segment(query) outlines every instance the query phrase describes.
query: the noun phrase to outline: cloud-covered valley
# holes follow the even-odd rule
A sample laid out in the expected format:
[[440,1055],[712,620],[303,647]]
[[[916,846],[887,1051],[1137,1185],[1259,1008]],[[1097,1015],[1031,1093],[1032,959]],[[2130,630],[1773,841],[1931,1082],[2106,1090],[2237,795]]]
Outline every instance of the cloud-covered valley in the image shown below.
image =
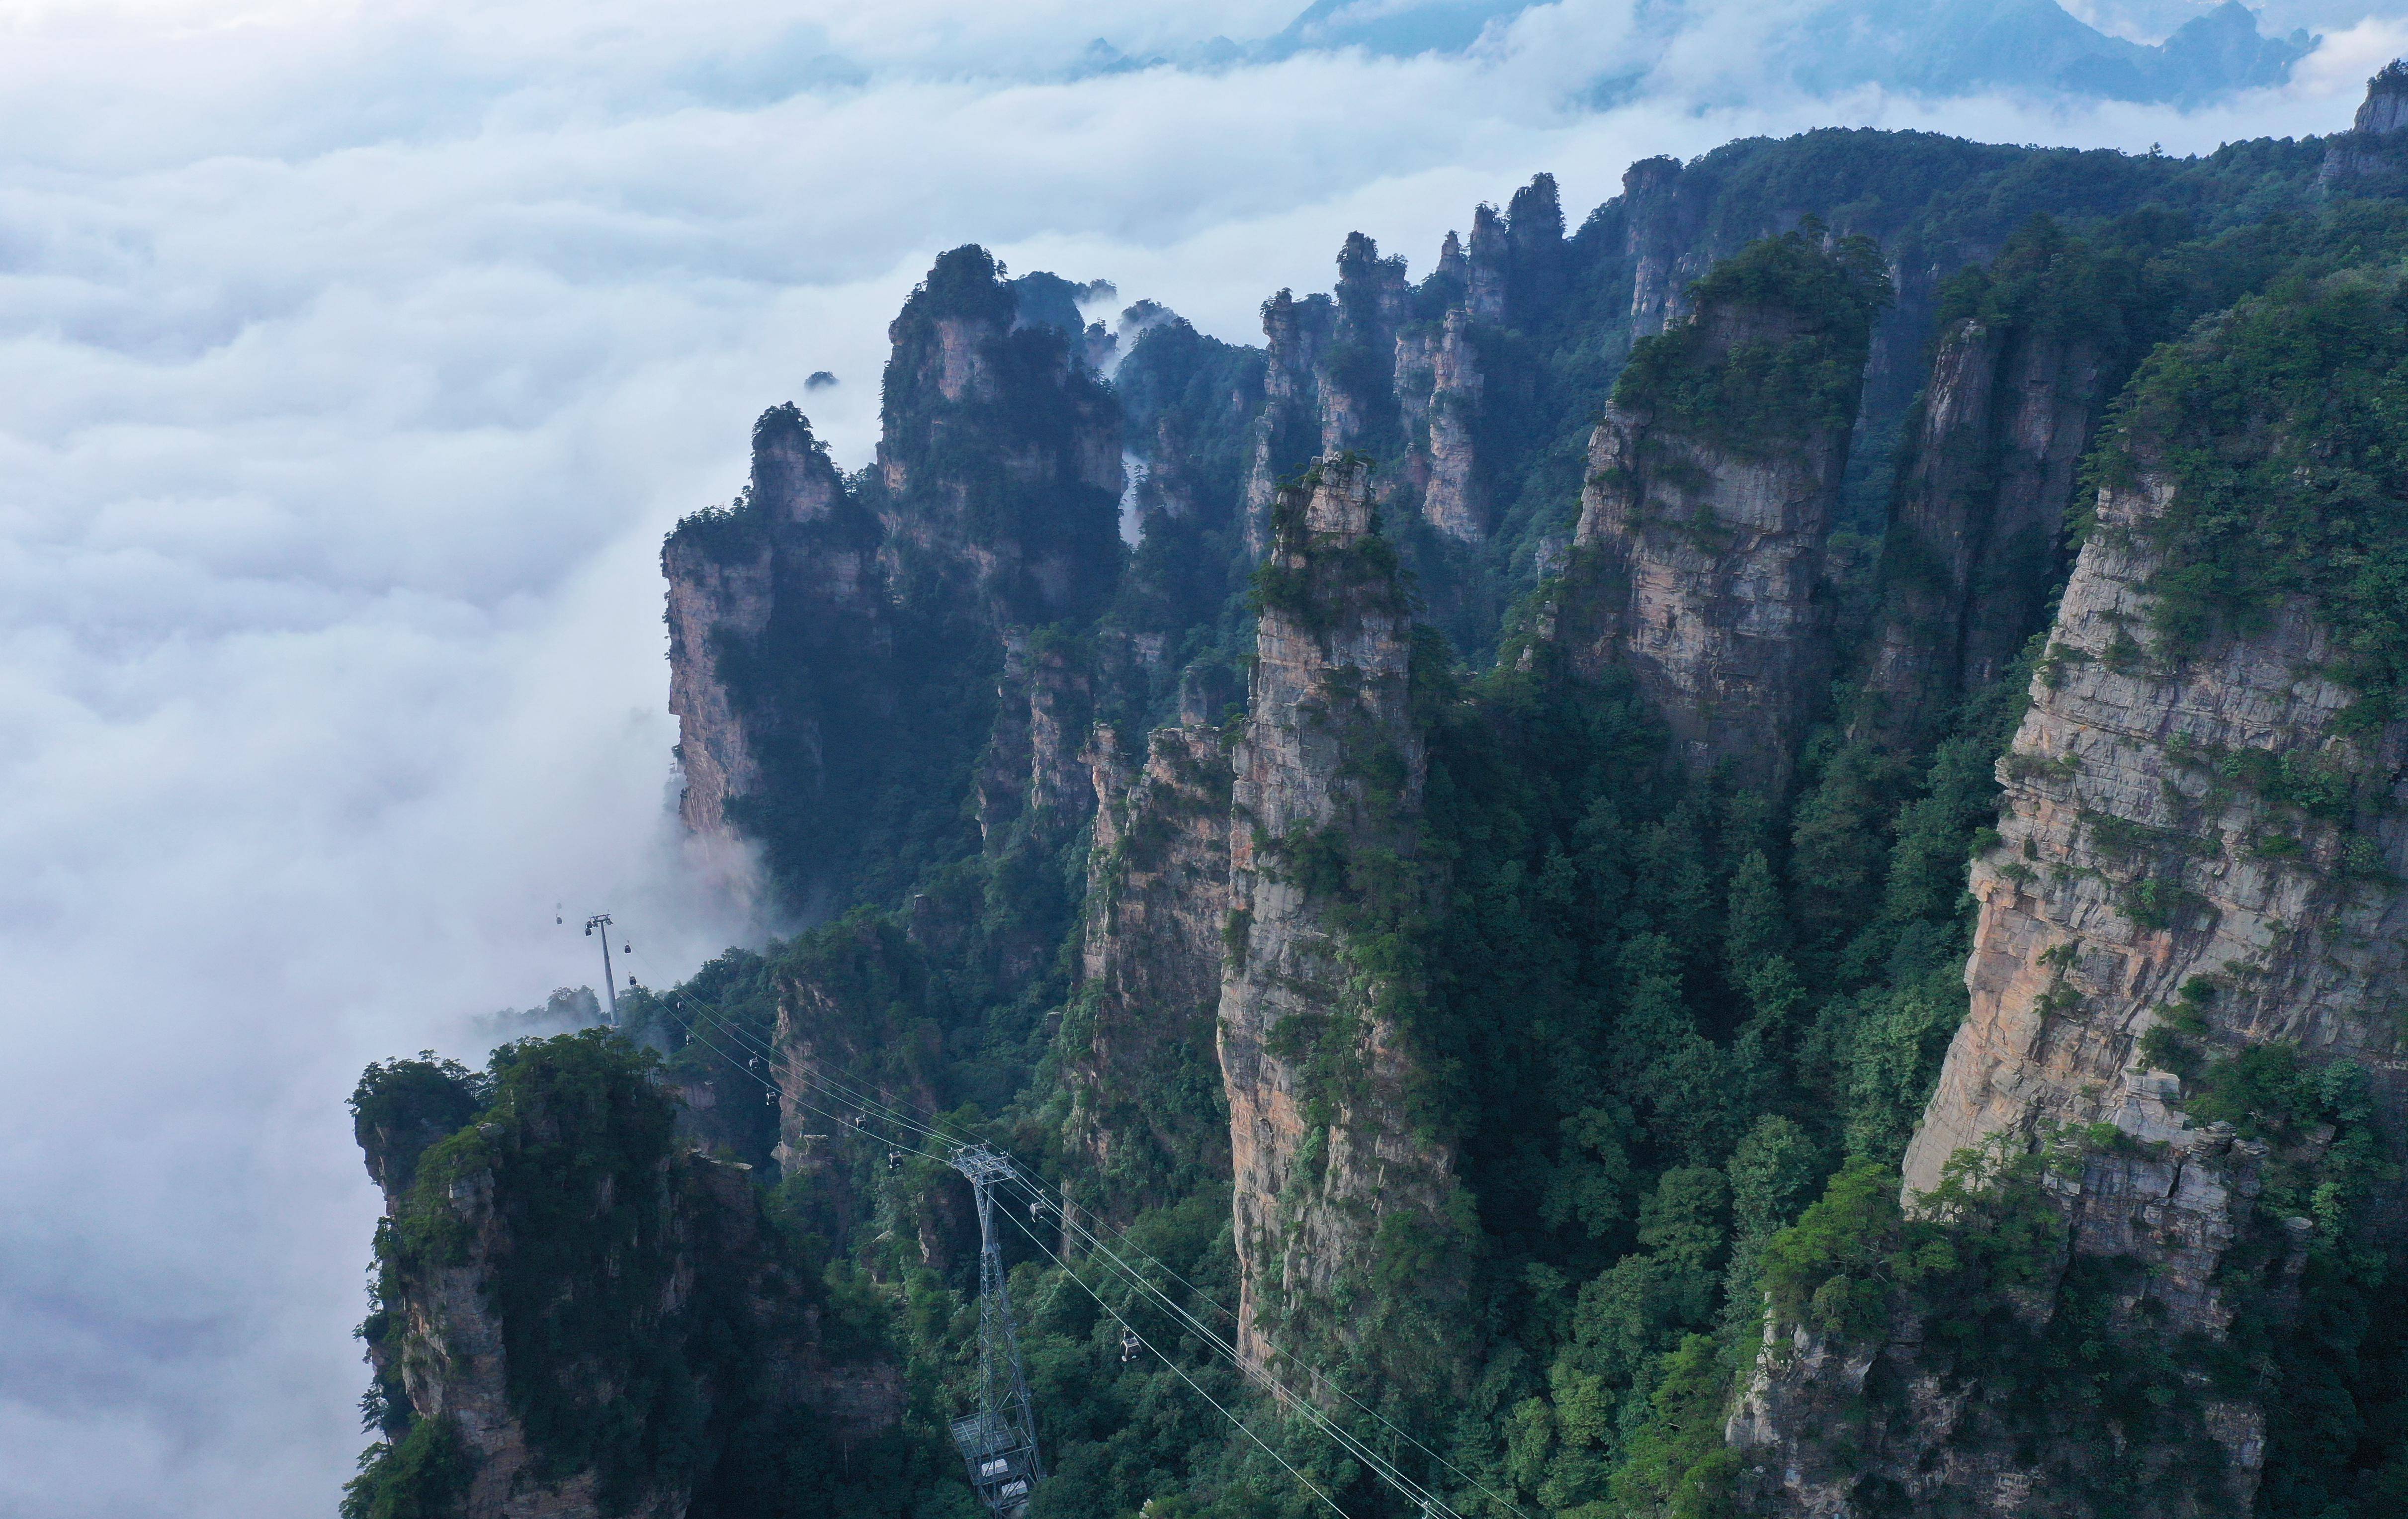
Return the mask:
[[759,932],[672,836],[657,544],[675,517],[733,492],[754,414],[794,397],[852,466],[872,447],[886,322],[937,251],[976,239],[1008,261],[1159,300],[1222,337],[1248,342],[1270,290],[1325,287],[1339,239],[1359,227],[1423,269],[1444,232],[1541,169],[1556,173],[1573,216],[1612,193],[1632,159],[1835,122],[2172,152],[2344,126],[2368,73],[2408,43],[2396,15],[2300,14],[2325,40],[2285,84],[2200,108],[1856,90],[1819,98],[1776,83],[1763,54],[1813,0],[1665,7],[1576,0],[1500,16],[1466,50],[1410,58],[1313,50],[1251,64],[1089,68],[1094,39],[1136,61],[1278,32],[1296,3],[1020,5],[360,5],[0,3],[0,963],[8,968],[0,1101],[0,1513],[42,1516],[326,1514],[358,1449],[356,1318],[375,1205],[341,1104],[364,1061],[432,1045],[473,1058],[471,1018],[594,977],[577,914],[616,911],[648,982],[678,977],[726,941]]

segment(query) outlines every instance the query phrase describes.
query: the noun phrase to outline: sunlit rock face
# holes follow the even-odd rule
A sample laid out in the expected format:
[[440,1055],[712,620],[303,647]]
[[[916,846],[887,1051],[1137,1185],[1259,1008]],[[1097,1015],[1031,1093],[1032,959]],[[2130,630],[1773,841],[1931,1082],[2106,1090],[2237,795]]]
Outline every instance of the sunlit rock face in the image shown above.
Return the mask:
[[[2354,695],[2324,675],[2329,636],[2305,601],[2293,602],[2267,630],[2172,662],[2154,658],[2133,630],[2145,627],[2156,559],[2138,530],[2172,497],[2171,482],[2150,480],[2101,494],[2099,522],[2066,592],[2030,709],[2000,771],[2009,799],[1999,846],[1974,862],[1971,890],[1983,905],[1967,977],[1973,1001],[1905,1161],[1909,1192],[1930,1189],[1949,1155],[1997,1132],[2031,1136],[2051,1124],[2110,1122],[2172,1147],[2166,1168],[2151,1173],[2164,1201],[2204,1180],[2183,1175],[2181,1154],[2222,1142],[2167,1111],[2179,1088],[2143,1059],[2140,1041],[2200,978],[2217,989],[2200,1004],[2210,1038],[2235,1044],[2283,1039],[2321,1059],[2349,1057],[2387,1070],[2397,1036],[2378,1013],[2408,950],[2408,905],[2344,867],[2344,828],[2280,813],[2243,789],[2219,783],[2214,757],[2243,750],[2397,768],[2408,733],[2346,738],[2335,721]],[[2084,1228],[2110,1240],[2130,1238],[2126,1203],[2113,1189],[2084,1213]],[[2408,832],[2395,816],[2377,824],[2385,869],[2408,865]],[[2181,1294],[2186,1315],[2213,1315],[2206,1294]],[[2213,1258],[2176,1271],[2177,1279],[2203,1283]]]
[[[2132,1285],[2109,1305],[2115,1331],[2172,1347],[2222,1342],[2245,1296],[2261,1314],[2291,1312],[2317,1225],[2306,1216],[2270,1219],[2257,1202],[2272,1168],[2315,1166],[2333,1138],[2329,1125],[2274,1143],[2187,1114],[2188,1082],[2153,1061],[2147,1036],[2164,1025],[2209,1059],[2280,1042],[2313,1070],[2348,1060],[2368,1073],[2378,1123],[2396,1131],[2408,1094],[2399,1046],[2398,991],[2408,969],[2408,900],[2388,883],[2408,870],[2408,724],[2355,733],[2340,718],[2355,695],[2325,676],[2332,637],[2309,601],[2294,597],[2262,628],[2177,654],[2145,640],[2159,560],[2145,529],[2173,497],[2171,480],[2146,475],[2105,493],[2056,619],[2028,713],[1998,771],[2007,796],[1996,840],[1972,864],[1979,918],[1965,974],[1971,1002],[1904,1160],[1904,1205],[1920,1209],[1954,1157],[1986,1146],[2007,1155],[2079,1142],[2049,1187],[2068,1224],[2065,1258],[2019,1301],[2035,1326],[2062,1311],[2060,1281],[2075,1257],[2114,1262]],[[1900,1322],[1877,1351],[1848,1351],[1800,1329],[1770,1341],[1728,1434],[1773,1476],[1765,1512],[1848,1514],[1869,1483],[1984,1516],[2032,1512],[2077,1482],[2103,1480],[2097,1454],[2075,1440],[2019,1444],[1983,1418],[1978,1389],[1921,1354],[1919,1326]],[[2201,1468],[2175,1443],[2124,1452],[2128,1471],[2148,1474],[2136,1513],[2184,1515],[2248,1508],[2266,1459],[2266,1412],[2245,1389],[2212,1384],[2195,1369],[2186,1383],[2214,1463]],[[2231,782],[2234,754],[2391,779],[2389,805],[2348,821],[2310,817]],[[1847,1451],[1826,1433],[1853,1410],[1869,1377],[1901,1391],[1898,1410]],[[2186,1464],[2214,1476],[2201,1487],[2167,1475]]]
[[[1234,758],[1228,953],[1219,998],[1218,1048],[1229,1111],[1234,1211],[1241,1276],[1240,1345],[1259,1366],[1272,1362],[1271,1343],[1326,1349],[1354,1341],[1371,1328],[1372,1301],[1340,1289],[1373,1266],[1373,1239],[1391,1224],[1440,1219],[1455,1187],[1453,1156],[1415,1135],[1404,1110],[1412,1056],[1380,1009],[1381,982],[1355,966],[1347,919],[1364,907],[1365,879],[1387,874],[1412,851],[1426,759],[1410,710],[1411,624],[1386,545],[1372,531],[1371,484],[1362,462],[1325,459],[1304,484],[1282,494],[1261,617],[1249,716]],[[1440,1299],[1461,1286],[1433,1279],[1419,1289]]]

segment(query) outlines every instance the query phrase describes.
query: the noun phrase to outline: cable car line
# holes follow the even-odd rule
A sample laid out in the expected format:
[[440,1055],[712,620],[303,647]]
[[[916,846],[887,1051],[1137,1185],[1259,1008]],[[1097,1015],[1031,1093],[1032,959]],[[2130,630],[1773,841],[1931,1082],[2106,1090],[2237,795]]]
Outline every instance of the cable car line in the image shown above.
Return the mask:
[[[841,1125],[852,1122],[842,1115],[783,1093],[777,1084],[739,1063],[681,1018],[677,1020],[681,1026],[695,1040],[764,1087],[774,1096],[786,1096],[806,1111]],[[949,1164],[947,1157],[898,1141],[888,1141],[896,1148],[944,1164]]]
[[[1289,1408],[1428,1512],[1454,1517],[1454,1510],[1354,1433],[1335,1423],[1324,1411],[1272,1377],[1267,1369],[1250,1364],[1225,1338],[1194,1316],[1090,1235],[1088,1240],[1122,1270],[1125,1279],[1155,1300],[1236,1368],[1244,1379],[1271,1393],[1283,1407]],[[1390,1424],[1391,1430],[1408,1440],[1412,1439]]]
[[[1117,1274],[1197,1335],[1211,1350],[1228,1360],[1245,1380],[1264,1389],[1419,1506],[1424,1515],[1460,1519],[1455,1511],[1352,1432],[1336,1424],[1325,1410],[1272,1375],[1268,1367],[1251,1363],[1222,1335],[1147,1278],[1079,1218],[1069,1197],[1036,1180],[1023,1162],[990,1142],[934,1128],[855,1082],[846,1081],[819,1063],[787,1068],[837,1102],[858,1110],[849,1118],[812,1104],[733,1058],[683,1018],[677,1020],[689,1035],[769,1091],[823,1118],[861,1130],[869,1118],[954,1149],[979,1145],[1009,1163],[999,1176],[1029,1196],[1032,1209],[1051,1208],[1062,1221],[1064,1234],[1104,1256]],[[1522,1510],[1310,1365],[1265,1339],[1268,1358],[1289,1361],[1302,1370],[1311,1387],[1325,1389],[1510,1512],[1521,1515]],[[681,1003],[742,1048],[777,1064],[777,1053],[730,1021],[722,1010],[672,985],[662,994]],[[1100,1221],[1124,1249],[1185,1288],[1194,1297],[1234,1322],[1238,1315],[1135,1243],[1125,1229]],[[1092,1297],[1095,1291],[1008,1209],[1006,1217]],[[953,1167],[954,1158],[889,1138],[889,1147]],[[953,1126],[942,1115],[921,1111],[933,1123]],[[1190,1383],[1183,1369],[1165,1359]]]
[[[963,1144],[982,1142],[976,1138],[945,1133],[915,1121],[882,1098],[867,1094],[823,1072],[805,1067],[805,1078],[815,1081],[841,1099],[851,1101],[891,1123],[947,1144]],[[775,1063],[778,1053],[727,1020],[724,1010],[716,1010],[719,1015],[713,1019],[734,1040]],[[673,984],[659,994],[677,998],[693,1008],[696,999]],[[710,1012],[697,1011],[699,1016],[710,1016]]]
[[[1030,1197],[1033,1207],[1050,1207],[1064,1218],[1064,1230],[1105,1256],[1126,1280],[1155,1300],[1240,1371],[1246,1380],[1262,1387],[1429,1512],[1452,1519],[1455,1512],[1357,1436],[1335,1423],[1316,1403],[1279,1381],[1267,1368],[1249,1363],[1225,1337],[1201,1321],[1119,1255],[1049,1189],[1029,1176],[1024,1165],[1012,1160],[1008,1179]],[[1461,1480],[1517,1514],[1518,1507],[1427,1446],[1318,1370],[1266,1340],[1269,1355],[1299,1366],[1314,1388],[1325,1388]],[[908,1126],[941,1143],[954,1143],[951,1137],[911,1121],[882,1102],[847,1091],[848,1083],[827,1078],[815,1082],[834,1094],[838,1101],[887,1111],[871,1115],[900,1126]],[[1232,1320],[1236,1315],[1126,1239],[1126,1230],[1116,1230],[1125,1248],[1182,1284]],[[734,1025],[698,1011],[718,1028],[748,1048],[759,1048]],[[795,1097],[798,1105],[830,1121],[860,1126],[862,1114],[847,1118]],[[950,1166],[948,1157],[903,1144],[911,1153]],[[748,1068],[746,1073],[774,1091],[779,1089]],[[727,1060],[725,1053],[705,1039],[704,1045]],[[674,993],[691,1005],[691,997]]]
[[[1267,1369],[1249,1364],[1226,1341],[1124,1261],[1076,1220],[1065,1219],[1066,1228],[1082,1235],[1094,1248],[1114,1261],[1125,1274],[1221,1350],[1254,1380],[1285,1402],[1294,1404],[1316,1424],[1326,1422],[1322,1411],[1271,1375]],[[1265,1339],[1263,1342],[1272,1356],[1297,1365],[1316,1387],[1326,1388],[1471,1486],[1517,1515],[1523,1511],[1364,1402],[1322,1372]],[[1357,1438],[1330,1423],[1328,1430],[1342,1441]],[[1440,1503],[1440,1512],[1453,1512]]]
[[[1243,1379],[1271,1392],[1275,1398],[1422,1509],[1423,1513],[1458,1519],[1454,1511],[1355,1435],[1334,1423],[1323,1410],[1246,1361],[1226,1339],[1150,1282],[1074,1217],[1067,1217],[1064,1225],[1109,1260],[1121,1278],[1196,1333],[1211,1350],[1228,1361]],[[844,1115],[802,1099],[735,1059],[690,1022],[675,1019],[690,1037],[767,1090],[832,1123],[857,1126],[864,1114]],[[1033,1244],[1102,1306],[1130,1335],[1138,1332],[1027,1225],[1008,1209],[1003,1213]],[[991,1152],[1007,1164],[1004,1175],[1040,1205],[1054,1206],[1045,1189],[1028,1178],[1016,1161],[999,1152]],[[1259,1444],[1259,1438],[1201,1388],[1177,1362],[1163,1356],[1165,1364]],[[1264,1448],[1341,1516],[1345,1512],[1266,1444]],[[953,1159],[898,1141],[889,1141],[898,1148],[951,1167]],[[1374,1411],[1363,1411],[1428,1455],[1426,1449]],[[733,1036],[738,1031],[717,1019],[708,1020],[722,1032]],[[1158,1355],[1162,1354],[1140,1334],[1140,1342]]]
[[[1424,1507],[1425,1512],[1452,1517],[1455,1512],[1353,1432],[1334,1423],[1317,1404],[1278,1380],[1267,1368],[1248,1362],[1228,1341],[1133,1268],[1091,1229],[1078,1220],[1075,1209],[1028,1174],[1026,1168],[1007,1154],[1013,1162],[1009,1179],[1029,1196],[1033,1205],[1052,1208],[1064,1218],[1065,1231],[1106,1256],[1127,1279],[1185,1324],[1252,1382],[1262,1387]],[[1520,1508],[1428,1446],[1313,1367],[1265,1339],[1264,1344],[1271,1358],[1288,1361],[1300,1369],[1312,1387],[1332,1393],[1396,1437],[1517,1515]],[[955,1143],[952,1137],[912,1121],[880,1100],[861,1096],[845,1082],[811,1070],[837,1100],[885,1111],[875,1116],[923,1134],[941,1143]],[[1234,1321],[1236,1315],[1130,1240],[1125,1230],[1114,1229],[1123,1247],[1194,1293],[1198,1298]],[[750,1048],[759,1048],[738,1028],[718,1017],[710,1021]],[[806,1103],[810,1111],[842,1124],[848,1120]],[[948,1165],[947,1157],[913,1148],[911,1152]],[[859,1126],[859,1115],[849,1121]]]
[[1038,1236],[1009,1212],[1006,1216],[1028,1238],[1032,1245],[1057,1267],[1064,1277],[1079,1286],[1128,1335],[1134,1337],[1227,1420],[1278,1463],[1341,1519],[1352,1519],[1331,1496],[1304,1474],[1197,1382],[1183,1367],[1144,1340],[1133,1326]]

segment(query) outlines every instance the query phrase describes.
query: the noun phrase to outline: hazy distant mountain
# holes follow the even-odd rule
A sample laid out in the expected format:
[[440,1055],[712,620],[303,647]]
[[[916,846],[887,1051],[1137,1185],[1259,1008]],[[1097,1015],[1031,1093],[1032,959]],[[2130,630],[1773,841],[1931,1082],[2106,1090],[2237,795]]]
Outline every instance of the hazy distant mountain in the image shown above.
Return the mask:
[[[1871,83],[1934,95],[1986,89],[2039,90],[2120,100],[2188,103],[2281,81],[2315,41],[2301,31],[2281,38],[2260,35],[2257,13],[2234,0],[2208,11],[2178,0],[2133,0],[2100,16],[2121,31],[2146,36],[2171,26],[2162,43],[2143,43],[2100,30],[2053,0],[1837,0],[1797,22],[1786,54],[1795,82],[1818,91]],[[1220,42],[1197,62],[1218,63],[1350,48],[1394,58],[1467,50],[1492,26],[1502,27],[1533,6],[1512,0],[1317,0],[1281,32],[1250,47]],[[1663,20],[1666,37],[1695,21],[1675,11]]]
[[1470,46],[1489,22],[1509,20],[1534,6],[1511,0],[1316,0],[1282,32],[1265,43],[1261,50],[1276,57],[1300,51],[1358,47],[1379,55],[1410,56],[1431,51],[1459,51]]
[[1932,94],[1992,88],[2051,90],[2120,100],[2195,102],[2243,89],[2280,83],[2313,43],[2303,33],[2282,40],[2260,36],[2255,13],[2234,0],[2185,23],[2159,45],[2146,45],[2105,35],[2050,0],[1862,0],[1826,10],[1803,29],[1812,41],[1796,71],[1800,82],[1819,89],[1874,82]]

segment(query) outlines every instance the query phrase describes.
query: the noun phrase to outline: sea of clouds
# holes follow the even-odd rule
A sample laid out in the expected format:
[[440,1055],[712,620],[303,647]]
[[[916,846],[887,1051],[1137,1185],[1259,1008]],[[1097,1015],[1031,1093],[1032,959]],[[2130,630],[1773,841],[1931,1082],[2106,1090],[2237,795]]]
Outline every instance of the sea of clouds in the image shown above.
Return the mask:
[[[478,1059],[469,1019],[595,977],[580,915],[615,910],[654,982],[760,931],[673,836],[656,546],[674,518],[739,485],[750,421],[767,403],[798,398],[849,466],[868,456],[886,321],[937,251],[978,239],[1017,269],[1108,278],[1231,340],[1254,340],[1257,303],[1279,285],[1324,289],[1342,234],[1360,227],[1425,267],[1445,230],[1545,168],[1577,221],[1638,157],[1832,122],[1935,128],[1998,139],[2194,151],[2229,137],[2344,125],[2368,73],[2408,43],[2396,16],[2311,16],[2329,37],[2290,85],[2199,113],[2019,100],[1803,99],[1770,83],[1782,22],[1829,0],[1641,7],[1630,0],[1564,0],[1494,27],[1468,55],[1403,61],[1325,54],[1212,70],[1080,71],[1096,35],[1133,58],[1279,30],[1297,4],[911,0],[676,7],[602,0],[485,4],[0,0],[0,1513],[36,1518],[326,1515],[359,1448],[356,1318],[375,1204],[341,1105],[365,1061],[429,1045]],[[1635,82],[1607,112],[1574,104],[1606,76]]]

